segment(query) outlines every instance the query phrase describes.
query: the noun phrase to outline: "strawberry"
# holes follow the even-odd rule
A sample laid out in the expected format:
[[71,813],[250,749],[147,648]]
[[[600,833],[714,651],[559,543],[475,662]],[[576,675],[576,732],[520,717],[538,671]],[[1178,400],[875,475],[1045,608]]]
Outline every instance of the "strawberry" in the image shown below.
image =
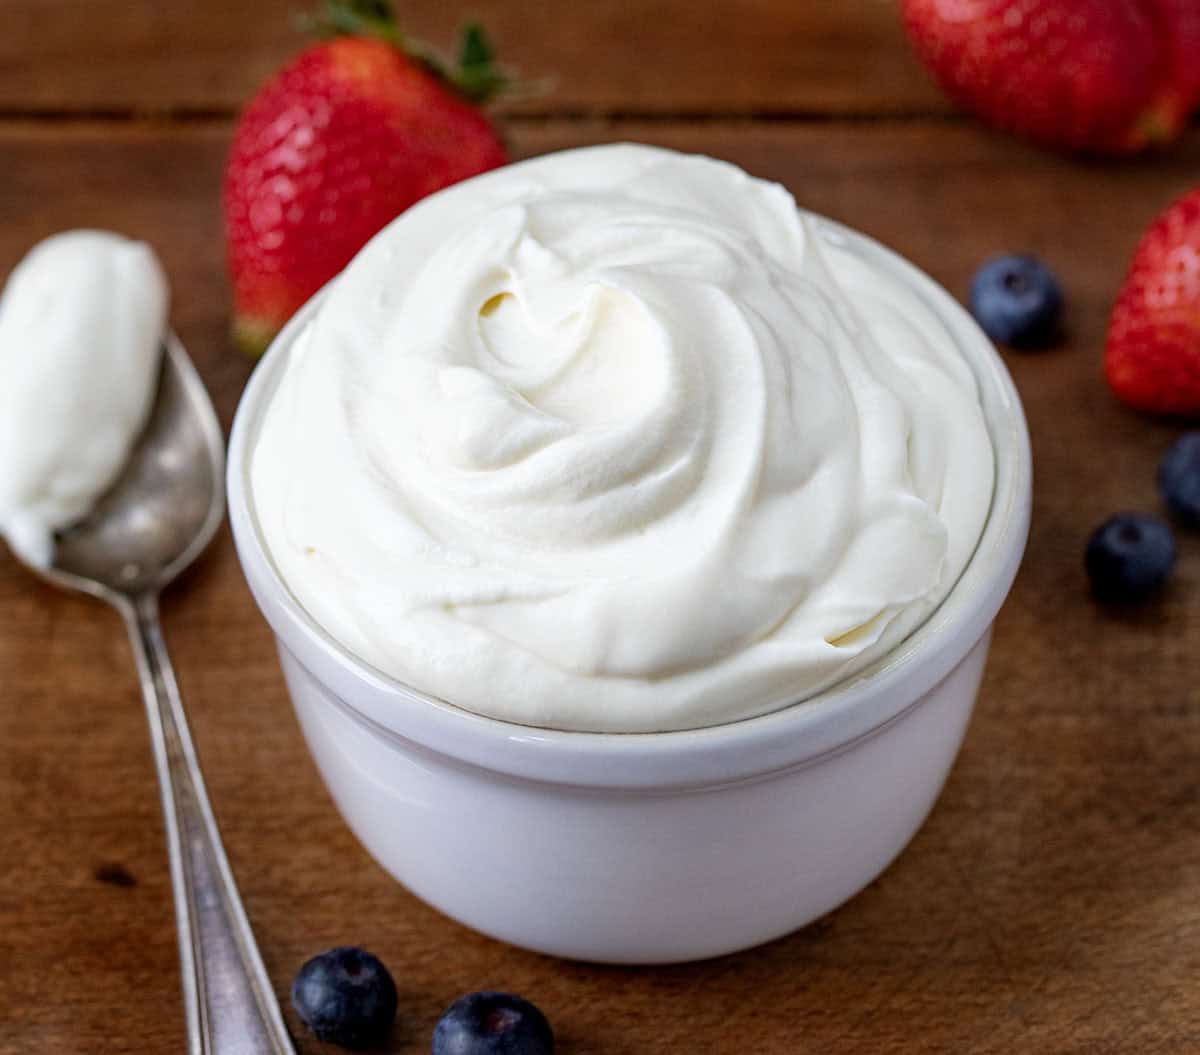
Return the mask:
[[1177,138],[1200,99],[1200,2],[1196,0],[902,0],[902,17],[916,52],[951,98],[991,124],[1047,146],[1088,153],[1124,153]]
[[1109,386],[1120,399],[1138,409],[1167,414],[1200,415],[1200,188],[1195,189],[1172,204],[1152,223],[1140,241],[1113,310],[1105,349],[1104,368]]
[[1161,105],[1166,108],[1164,127],[1182,129],[1188,118],[1200,105],[1200,0],[1152,0],[1150,6],[1155,9],[1165,30],[1171,49],[1168,67],[1171,71],[1167,79],[1168,86],[1163,95]]
[[389,0],[327,0],[326,22],[340,35],[307,48],[265,85],[243,111],[236,129],[224,179],[223,201],[228,260],[233,285],[235,340],[249,354],[260,354],[292,313],[345,266],[372,235],[419,199],[450,184],[505,163],[505,150],[495,129],[477,105],[505,85],[505,77],[493,64],[489,46],[478,27],[469,27],[464,36],[460,68],[450,73],[427,53],[405,42],[396,28]]

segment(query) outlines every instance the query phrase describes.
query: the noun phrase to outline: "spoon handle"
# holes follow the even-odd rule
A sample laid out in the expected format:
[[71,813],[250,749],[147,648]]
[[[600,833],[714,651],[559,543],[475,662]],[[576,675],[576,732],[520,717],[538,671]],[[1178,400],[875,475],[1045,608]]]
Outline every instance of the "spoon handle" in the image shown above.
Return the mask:
[[238,894],[209,803],[160,625],[156,595],[147,595],[121,607],[135,652],[149,723],[163,809],[176,916],[189,1055],[295,1055],[293,1047]]

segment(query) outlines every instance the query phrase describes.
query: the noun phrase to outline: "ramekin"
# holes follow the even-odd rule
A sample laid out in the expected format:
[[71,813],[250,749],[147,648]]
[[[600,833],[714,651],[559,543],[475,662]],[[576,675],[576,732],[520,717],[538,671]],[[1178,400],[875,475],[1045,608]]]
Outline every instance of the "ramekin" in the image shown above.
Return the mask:
[[1031,503],[1031,452],[1020,399],[998,354],[964,310],[936,283],[902,258],[857,232],[825,221],[825,229],[903,280],[937,315],[976,374],[995,455],[996,480],[990,512],[974,555],[944,602],[911,636],[870,668],[818,696],[757,718],[692,731],[621,735],[545,730],[482,717],[413,690],[360,661],[315,623],[283,584],[273,564],[255,516],[248,469],[261,419],[295,340],[317,309],[320,294],[281,333],[251,378],[237,411],[228,463],[229,508],[236,545],[248,584],[275,634],[286,684],[312,755],[348,825],[381,865],[418,897],[472,929],[527,949],[574,959],[627,964],[688,961],[730,953],[782,936],[839,906],[879,875],[909,842],[931,809],[956,756],[976,698],[996,614],[1011,587],[1026,543]]

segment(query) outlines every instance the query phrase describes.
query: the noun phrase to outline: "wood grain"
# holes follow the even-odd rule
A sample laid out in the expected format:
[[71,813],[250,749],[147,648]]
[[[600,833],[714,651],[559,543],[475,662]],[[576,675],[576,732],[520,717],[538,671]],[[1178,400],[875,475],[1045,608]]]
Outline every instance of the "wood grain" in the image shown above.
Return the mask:
[[[1194,644],[1200,631],[1200,539],[1185,535],[1175,582],[1161,602],[1124,617],[1098,610],[1085,593],[1080,556],[1090,526],[1116,508],[1154,510],[1153,465],[1176,430],[1118,409],[1096,373],[1106,313],[1139,228],[1200,170],[1200,134],[1162,158],[1103,168],[1040,155],[970,127],[930,123],[822,125],[592,122],[513,127],[520,154],[626,137],[715,154],[787,184],[804,204],[860,227],[908,255],[959,294],[979,260],[1000,249],[1041,251],[1060,273],[1070,296],[1068,344],[1045,354],[1008,357],[1030,415],[1037,471],[1034,527],[1026,562],[1001,617],[977,715],[939,806],[905,855],[860,897],[810,928],[751,953],[669,970],[600,968],[529,955],[472,934],[412,898],[369,860],[339,819],[307,755],[288,705],[268,634],[242,581],[227,532],[165,605],[167,633],[234,868],[280,995],[305,957],[334,943],[365,943],[397,973],[402,1012],[393,1051],[423,1053],[439,1011],[461,991],[502,986],[536,999],[561,1033],[563,1055],[644,1055],[648,1052],[1005,1055],[1015,1052],[1194,1055],[1200,1042],[1200,798],[1196,782],[1200,711]],[[52,592],[0,557],[0,797],[5,841],[0,888],[0,1052],[168,1053],[182,1049],[171,910],[156,794],[131,659],[116,618],[93,602]],[[66,225],[106,224],[154,241],[175,283],[174,319],[228,423],[250,367],[229,349],[215,190],[229,129],[225,124],[160,127],[94,124],[0,126],[0,274],[37,238]]]
[[[503,58],[531,78],[553,77],[554,92],[516,106],[522,112],[763,113],[859,114],[942,111],[946,108],[902,43],[895,0],[747,0],[734,5],[689,0],[590,0],[580,4],[547,0],[456,0],[446,3],[401,3],[405,26],[414,37],[448,49],[465,19],[476,16],[491,30]],[[316,8],[318,0],[173,0],[91,0],[82,19],[78,0],[3,0],[4,32],[0,34],[0,111],[233,110],[305,39],[294,23],[298,13]]]

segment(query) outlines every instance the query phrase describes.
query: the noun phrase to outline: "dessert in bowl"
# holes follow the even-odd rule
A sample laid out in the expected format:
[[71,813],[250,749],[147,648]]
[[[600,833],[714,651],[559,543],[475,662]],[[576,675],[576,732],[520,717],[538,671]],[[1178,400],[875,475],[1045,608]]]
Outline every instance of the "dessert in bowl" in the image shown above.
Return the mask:
[[843,902],[887,866],[924,819],[952,763],[975,697],[993,619],[1014,577],[1028,531],[1030,456],[1019,400],[997,354],[961,308],[922,273],[865,237],[798,209],[787,192],[718,161],[625,144],[561,153],[492,172],[430,197],[389,226],[282,333],[249,384],[235,423],[228,476],[233,527],[246,577],[277,638],[288,687],[312,752],[347,821],[382,865],[429,903],[485,933],[552,954],[622,963],[716,956],[784,934]]

